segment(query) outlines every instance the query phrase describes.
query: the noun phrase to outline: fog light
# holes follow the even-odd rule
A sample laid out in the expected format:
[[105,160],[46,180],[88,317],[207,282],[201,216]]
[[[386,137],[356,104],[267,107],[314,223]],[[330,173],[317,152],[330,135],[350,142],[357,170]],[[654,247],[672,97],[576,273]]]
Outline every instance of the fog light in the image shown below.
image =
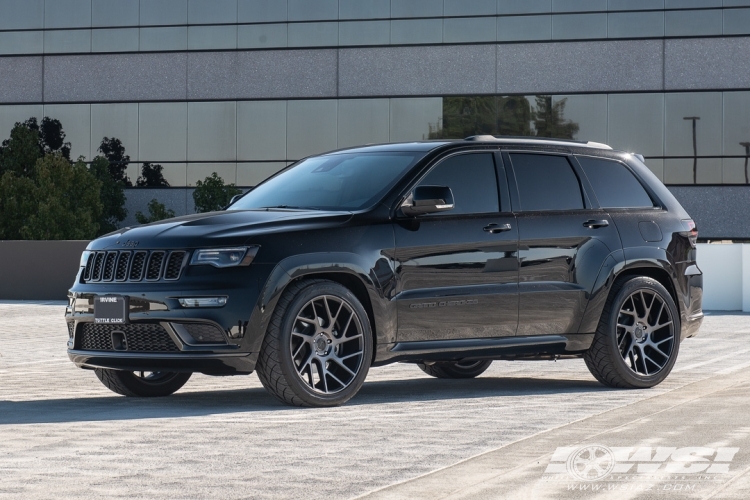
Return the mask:
[[179,298],[178,300],[181,306],[186,308],[209,307],[223,307],[227,302],[227,297],[197,297],[195,298]]

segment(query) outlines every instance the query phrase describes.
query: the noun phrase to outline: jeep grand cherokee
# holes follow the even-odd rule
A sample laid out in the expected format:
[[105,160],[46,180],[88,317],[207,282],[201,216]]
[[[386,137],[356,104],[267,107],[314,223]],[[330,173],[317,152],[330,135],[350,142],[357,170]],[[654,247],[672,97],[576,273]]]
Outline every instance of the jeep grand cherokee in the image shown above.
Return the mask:
[[495,360],[552,359],[581,356],[596,379],[610,387],[645,388],[661,383],[675,364],[681,340],[696,333],[702,321],[702,275],[695,261],[697,232],[692,219],[637,155],[614,151],[604,144],[478,136],[458,141],[431,141],[350,148],[307,158],[273,176],[232,203],[225,211],[192,215],[120,230],[92,241],[83,254],[66,313],[69,332],[68,353],[75,365],[92,370],[109,389],[126,396],[164,396],[179,390],[195,371],[218,376],[257,372],[266,389],[282,402],[303,406],[330,406],[344,403],[358,392],[371,366],[408,361],[435,378],[476,378]]

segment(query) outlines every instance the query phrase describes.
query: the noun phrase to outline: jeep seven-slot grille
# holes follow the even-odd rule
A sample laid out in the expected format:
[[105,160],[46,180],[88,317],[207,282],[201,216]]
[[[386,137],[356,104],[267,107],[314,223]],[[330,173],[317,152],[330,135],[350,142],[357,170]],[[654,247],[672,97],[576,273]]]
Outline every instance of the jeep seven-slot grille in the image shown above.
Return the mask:
[[165,252],[161,251],[155,251],[151,252],[148,263],[146,275],[146,279],[152,281],[157,280],[161,277],[162,265],[164,260]]
[[166,268],[164,274],[164,280],[174,280],[178,279],[185,259],[186,252],[182,251],[172,251],[167,260]]
[[[83,350],[145,352],[179,352],[179,349],[162,325],[149,323],[136,323],[121,325],[107,325],[86,323],[81,326],[79,348]],[[116,350],[113,342],[113,332],[123,339]]]
[[143,272],[145,265],[145,263],[148,253],[143,251],[139,251],[134,253],[129,279],[132,281],[140,281],[143,276]]
[[179,279],[187,261],[187,252],[182,250],[169,251],[157,250],[151,251],[139,250],[135,251],[124,250],[122,251],[107,251],[93,252],[89,255],[83,275],[83,283],[108,282],[135,282],[144,280],[153,281],[166,280],[173,281]]

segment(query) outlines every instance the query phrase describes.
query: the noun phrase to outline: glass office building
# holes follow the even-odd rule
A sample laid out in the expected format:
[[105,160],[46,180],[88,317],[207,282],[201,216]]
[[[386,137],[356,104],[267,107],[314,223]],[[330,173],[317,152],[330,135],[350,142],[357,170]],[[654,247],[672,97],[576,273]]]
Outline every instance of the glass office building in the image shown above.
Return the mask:
[[44,115],[61,120],[75,157],[93,158],[103,136],[120,138],[131,158],[130,177],[134,180],[143,162],[160,162],[172,187],[189,187],[213,172],[240,186],[253,186],[277,170],[306,155],[364,143],[464,137],[475,134],[535,135],[604,142],[615,148],[643,154],[649,167],[665,182],[702,224],[702,237],[750,239],[750,223],[741,215],[750,205],[750,0],[0,0],[0,136],[7,137],[14,122]]

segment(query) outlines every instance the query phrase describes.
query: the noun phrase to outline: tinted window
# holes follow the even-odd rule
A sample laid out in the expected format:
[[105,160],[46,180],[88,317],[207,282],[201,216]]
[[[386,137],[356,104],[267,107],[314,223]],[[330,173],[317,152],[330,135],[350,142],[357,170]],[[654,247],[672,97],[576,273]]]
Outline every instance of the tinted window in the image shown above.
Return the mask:
[[625,166],[617,162],[585,157],[577,158],[593,188],[600,205],[604,208],[653,207],[653,202],[641,184]]
[[521,209],[526,211],[541,210],[558,210],[583,209],[583,203],[579,180],[566,158],[562,156],[558,156],[534,154],[510,154],[519,190]]
[[343,210],[358,210],[371,206],[382,198],[385,194],[421,157],[423,153],[352,153],[336,154],[309,158],[263,183],[258,186],[231,206],[232,210],[254,209],[268,207]]
[[451,157],[445,160],[432,169],[419,185],[449,186],[453,192],[455,208],[445,214],[459,214],[499,212],[499,200],[494,162],[491,153],[481,153],[479,154],[467,154]]

